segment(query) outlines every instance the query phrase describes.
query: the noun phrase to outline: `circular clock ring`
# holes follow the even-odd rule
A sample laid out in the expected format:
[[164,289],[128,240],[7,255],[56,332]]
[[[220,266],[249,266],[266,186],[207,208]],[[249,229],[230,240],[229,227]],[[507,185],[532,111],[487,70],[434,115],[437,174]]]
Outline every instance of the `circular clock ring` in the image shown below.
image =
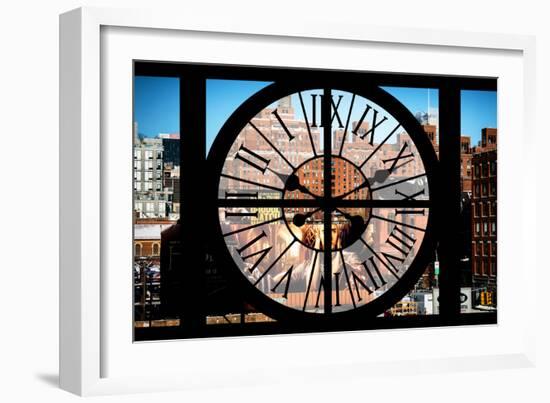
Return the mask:
[[[215,140],[208,157],[211,176],[209,194],[217,201],[210,217],[217,220],[214,253],[242,297],[259,311],[291,326],[303,327],[310,323],[363,323],[391,308],[412,289],[433,258],[438,195],[435,183],[438,161],[432,143],[412,114],[389,93],[371,84],[330,78],[322,81],[276,82],[250,97],[226,121]],[[311,143],[311,156],[302,151],[299,141]],[[318,123],[311,118],[317,113]]]

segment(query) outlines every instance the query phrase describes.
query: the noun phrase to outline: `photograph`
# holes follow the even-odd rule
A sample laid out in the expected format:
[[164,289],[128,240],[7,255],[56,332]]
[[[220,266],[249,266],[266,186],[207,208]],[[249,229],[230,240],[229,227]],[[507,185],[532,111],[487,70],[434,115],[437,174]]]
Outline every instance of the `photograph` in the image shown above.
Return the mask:
[[255,403],[368,401],[443,403],[518,401],[547,403],[550,328],[545,308],[547,230],[545,165],[550,144],[544,116],[549,107],[550,27],[543,3],[528,0],[520,5],[466,0],[455,7],[432,0],[381,2],[303,2],[288,0],[266,3],[211,0],[188,2],[133,0],[28,2],[6,4],[0,29],[4,33],[2,79],[6,168],[23,173],[14,191],[6,181],[4,201],[7,263],[5,329],[2,333],[2,402],[68,402],[90,397],[93,401]]
[[133,265],[134,341],[312,332],[488,324],[497,324],[497,81],[493,78],[470,80],[455,77],[339,71],[136,61],[134,65],[133,101],[133,141]]

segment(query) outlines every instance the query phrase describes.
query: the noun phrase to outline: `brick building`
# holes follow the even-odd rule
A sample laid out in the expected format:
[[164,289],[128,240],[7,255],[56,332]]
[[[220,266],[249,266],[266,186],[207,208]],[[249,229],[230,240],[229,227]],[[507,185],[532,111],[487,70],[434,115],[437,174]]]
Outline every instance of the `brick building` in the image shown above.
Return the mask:
[[469,136],[461,136],[461,188],[462,192],[466,192],[470,197],[472,190],[472,155],[471,140]]
[[436,125],[428,124],[423,124],[422,127],[424,131],[427,135],[431,142],[437,153],[438,151],[438,146],[437,131],[437,127]]
[[496,149],[497,135],[497,129],[491,128],[482,129],[482,138],[481,145],[473,149],[472,160],[472,261],[473,288],[478,289],[483,289],[492,293],[496,292],[496,282],[497,268],[496,264],[497,246],[497,231],[496,227],[497,215],[497,153]]
[[172,226],[175,223],[169,220],[151,219],[139,219],[134,226],[134,254],[135,258],[148,258],[157,261],[160,259],[161,235],[162,231]]

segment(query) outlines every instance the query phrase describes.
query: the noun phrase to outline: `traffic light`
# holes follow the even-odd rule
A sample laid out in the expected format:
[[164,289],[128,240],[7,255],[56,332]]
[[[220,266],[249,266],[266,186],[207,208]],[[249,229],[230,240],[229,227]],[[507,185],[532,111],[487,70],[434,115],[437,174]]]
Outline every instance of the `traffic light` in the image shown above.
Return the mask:
[[492,305],[492,292],[487,292],[486,301],[487,305]]
[[485,291],[481,291],[480,296],[480,304],[482,305],[486,305],[486,297],[487,293]]

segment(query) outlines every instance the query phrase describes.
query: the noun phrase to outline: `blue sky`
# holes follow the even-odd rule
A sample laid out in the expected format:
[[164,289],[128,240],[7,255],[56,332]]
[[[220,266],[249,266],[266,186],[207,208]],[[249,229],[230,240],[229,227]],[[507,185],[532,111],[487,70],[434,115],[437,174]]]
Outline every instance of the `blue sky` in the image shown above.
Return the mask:
[[[152,77],[135,77],[134,88],[135,93],[134,106],[135,119],[138,123],[138,132],[151,138],[161,133],[179,133],[179,82],[178,78]],[[267,82],[232,80],[208,80],[206,89],[207,103],[207,151],[225,121],[242,102],[261,89],[271,83]],[[481,129],[487,127],[497,127],[497,115],[496,92],[490,91],[462,91],[461,98],[462,117],[461,122],[461,133],[472,137],[472,144],[479,142]],[[430,89],[387,87],[384,89],[401,101],[412,113],[429,111],[434,120],[438,120],[438,90]]]
[[220,129],[233,112],[236,109],[247,99],[252,95],[271,83],[270,82],[231,80],[207,80],[206,90],[207,108],[206,114],[207,116],[206,128],[207,136],[207,152]]
[[134,121],[138,121],[138,132],[148,137],[154,137],[161,133],[179,133],[179,79],[168,77],[148,77],[136,76],[134,80]]
[[497,128],[497,95],[496,91],[469,91],[461,91],[461,134],[472,137],[472,145],[477,145],[481,135],[481,129],[489,127],[493,128]]
[[417,112],[429,112],[429,111],[437,117],[438,105],[438,90],[436,89],[417,88],[395,87],[381,87],[396,98],[414,114]]

